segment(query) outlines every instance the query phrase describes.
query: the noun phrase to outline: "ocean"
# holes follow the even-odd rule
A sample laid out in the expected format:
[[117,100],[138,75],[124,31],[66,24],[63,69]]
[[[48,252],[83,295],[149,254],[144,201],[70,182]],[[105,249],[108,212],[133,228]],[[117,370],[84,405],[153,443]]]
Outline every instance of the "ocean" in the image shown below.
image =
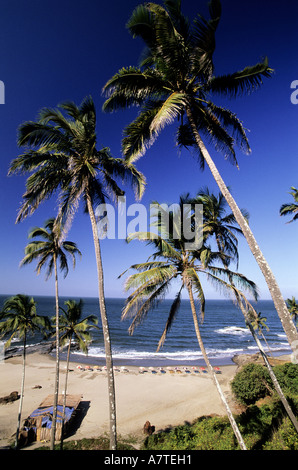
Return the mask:
[[[139,325],[132,336],[128,334],[130,320],[121,321],[121,313],[124,303],[124,299],[108,298],[106,304],[111,336],[113,359],[115,365],[159,366],[184,365],[204,365],[204,361],[196,339],[190,306],[188,300],[182,300],[180,310],[174,324],[169,332],[163,347],[157,354],[156,349],[165,325],[172,300],[167,299],[160,303],[158,307],[151,311],[143,323]],[[256,344],[246,326],[241,312],[230,300],[207,300],[204,322],[200,326],[202,338],[208,355],[213,365],[221,365],[232,364],[232,356],[240,354],[252,354],[258,351]],[[271,352],[275,355],[289,354],[291,350],[272,301],[268,300],[260,300],[255,306],[257,312],[262,312],[262,317],[266,317],[269,331],[263,330]],[[72,353],[71,359],[78,361],[102,365],[105,363],[104,346],[100,320],[99,321],[100,330],[92,329],[92,335],[93,339],[88,351],[88,356],[79,352]],[[55,315],[55,297],[35,296],[38,314],[51,316]],[[98,298],[84,298],[83,316],[93,314],[99,315]],[[38,335],[28,338],[29,351],[31,345],[36,345],[40,343],[42,338]],[[22,345],[15,339],[12,346],[18,350]],[[7,296],[2,295],[0,299],[0,309]],[[63,308],[66,298],[60,297],[60,304]],[[265,350],[269,351],[266,345],[260,337]],[[61,358],[65,358],[65,353],[61,353]]]

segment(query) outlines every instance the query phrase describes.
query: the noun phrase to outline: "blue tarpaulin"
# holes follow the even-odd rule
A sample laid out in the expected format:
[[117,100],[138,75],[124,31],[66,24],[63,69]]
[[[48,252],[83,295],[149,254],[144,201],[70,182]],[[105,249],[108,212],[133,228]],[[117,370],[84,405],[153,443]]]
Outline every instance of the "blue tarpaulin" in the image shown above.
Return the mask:
[[[50,407],[45,407],[39,408],[35,410],[31,413],[30,418],[36,418],[42,416],[42,427],[44,427],[51,428],[53,415],[53,406],[48,406]],[[65,407],[65,422],[67,422],[70,418],[75,408],[71,407]],[[59,405],[57,407],[57,423],[62,422],[63,408],[63,406]]]

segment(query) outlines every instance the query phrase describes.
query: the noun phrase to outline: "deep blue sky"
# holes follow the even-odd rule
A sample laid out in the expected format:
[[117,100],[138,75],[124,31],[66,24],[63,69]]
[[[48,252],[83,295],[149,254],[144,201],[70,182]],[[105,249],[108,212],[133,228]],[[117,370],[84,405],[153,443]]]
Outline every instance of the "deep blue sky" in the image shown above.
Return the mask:
[[[120,156],[120,145],[123,127],[136,115],[136,109],[109,115],[101,113],[103,101],[101,90],[106,81],[122,66],[137,65],[143,45],[137,40],[133,40],[124,26],[139,0],[90,0],[86,2],[75,0],[2,0],[0,22],[0,79],[5,83],[5,104],[0,105],[0,153],[1,255],[0,294],[27,293],[33,295],[54,295],[53,278],[46,282],[43,274],[37,276],[33,265],[20,269],[18,265],[24,253],[28,231],[33,226],[42,225],[46,219],[55,214],[55,201],[42,205],[34,215],[17,226],[15,220],[26,180],[21,176],[7,177],[9,162],[20,153],[16,143],[17,128],[23,121],[35,119],[40,107],[54,107],[60,102],[71,100],[79,104],[85,96],[92,94],[98,110],[98,146],[109,146],[114,156]],[[273,78],[265,81],[263,87],[253,95],[224,103],[235,112],[248,128],[252,154],[247,156],[238,151],[239,171],[213,152],[214,159],[240,207],[245,207],[250,213],[250,223],[259,244],[276,276],[285,297],[298,295],[297,282],[298,251],[297,246],[298,224],[286,224],[286,219],[279,216],[280,204],[292,200],[288,193],[290,186],[298,186],[298,106],[291,103],[291,82],[298,79],[297,53],[298,47],[298,4],[296,0],[251,0],[245,2],[222,0],[223,14],[217,34],[217,47],[215,57],[216,73],[222,74],[235,71],[254,64],[267,55],[271,66],[275,71]],[[202,174],[197,163],[187,151],[178,156],[174,144],[173,134],[176,126],[171,126],[161,135],[156,143],[138,163],[138,167],[147,177],[147,188],[142,203],[147,205],[153,200],[170,203],[178,200],[180,194],[187,192],[194,194],[204,185],[217,192],[217,187],[207,168]],[[83,255],[74,272],[71,268],[67,278],[60,283],[61,296],[97,296],[97,282],[93,243],[89,219],[80,208],[68,237],[77,243]],[[133,263],[144,261],[149,253],[147,248],[136,242],[128,245],[122,240],[106,240],[102,242],[106,296],[123,297],[123,281],[116,277]],[[263,299],[270,298],[267,287],[245,242],[240,243],[240,263],[239,270],[257,283]],[[183,10],[190,17],[199,12],[206,13],[206,1],[182,0]],[[221,296],[206,284],[206,296],[212,299]],[[127,192],[127,205],[134,202],[132,192]]]

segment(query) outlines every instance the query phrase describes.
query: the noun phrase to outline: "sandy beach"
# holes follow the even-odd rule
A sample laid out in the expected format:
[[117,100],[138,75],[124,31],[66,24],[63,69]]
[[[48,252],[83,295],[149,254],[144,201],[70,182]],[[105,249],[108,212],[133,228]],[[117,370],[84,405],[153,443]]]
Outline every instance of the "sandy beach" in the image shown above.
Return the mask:
[[[217,391],[208,373],[186,373],[180,364],[181,373],[171,373],[165,368],[166,373],[158,372],[154,374],[150,371],[140,374],[138,367],[129,366],[125,372],[120,369],[115,372],[117,423],[118,435],[127,436],[143,437],[143,427],[147,419],[158,430],[192,421],[202,415],[216,414],[221,415],[225,414],[225,409],[220,399]],[[81,371],[76,367],[80,364],[72,362],[70,368],[67,394],[80,395],[85,409],[85,414],[79,427],[69,439],[93,438],[109,432],[108,398],[106,373],[102,371]],[[45,397],[54,392],[55,362],[53,358],[46,354],[33,353],[27,356],[26,366],[25,389],[22,416],[24,420],[42,402]],[[0,362],[0,397],[8,395],[13,391],[20,392],[22,369],[22,357],[15,357]],[[0,447],[6,445],[16,428],[19,404],[19,400],[6,404],[0,404]],[[220,367],[221,372],[218,376],[219,381],[227,397],[231,394],[229,384],[237,368],[236,364]],[[64,387],[66,362],[61,361],[60,372],[60,394]]]

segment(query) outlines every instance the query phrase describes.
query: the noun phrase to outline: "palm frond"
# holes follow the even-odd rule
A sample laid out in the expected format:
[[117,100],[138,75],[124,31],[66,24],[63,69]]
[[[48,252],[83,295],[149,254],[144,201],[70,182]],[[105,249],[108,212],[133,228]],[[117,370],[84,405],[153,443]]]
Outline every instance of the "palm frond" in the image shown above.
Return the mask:
[[257,287],[255,283],[242,274],[237,272],[217,267],[213,267],[209,266],[207,270],[204,271],[210,281],[212,281],[217,288],[223,288],[222,290],[226,292],[231,292],[235,288],[242,291],[243,290],[247,292],[257,301],[259,295]]
[[251,151],[243,124],[241,122],[237,117],[236,114],[225,108],[217,106],[213,103],[209,102],[208,106],[214,115],[221,121],[224,128],[228,130],[228,131],[232,136],[235,140],[236,143],[241,149],[244,153],[249,154]]
[[176,296],[171,306],[169,314],[164,330],[160,339],[158,345],[156,352],[159,352],[160,348],[162,348],[164,344],[167,335],[170,330],[173,323],[177,316],[177,314],[179,310],[181,302],[181,293],[183,286],[182,286]]
[[174,247],[169,240],[167,240],[164,236],[160,236],[153,232],[137,232],[128,234],[127,241],[128,243],[133,240],[137,239],[141,241],[145,241],[148,245],[152,245],[157,248],[157,252],[152,256],[155,258],[159,256],[162,256],[166,258],[170,258],[178,260],[180,259],[180,255],[178,251]]
[[263,83],[263,78],[270,78],[274,70],[268,66],[268,58],[266,57],[263,62],[258,63],[255,65],[246,67],[242,70],[229,75],[225,75],[212,78],[209,83],[208,88],[211,93],[219,93],[226,96],[235,97],[244,94],[248,94],[260,88]]
[[199,301],[200,305],[201,320],[202,322],[204,321],[205,313],[205,297],[202,285],[199,277],[195,269],[191,268],[186,271],[185,275],[186,275],[187,282],[191,281],[191,287],[194,291]]
[[142,109],[142,110],[135,120],[130,123],[123,131],[122,150],[124,156],[127,162],[132,163],[142,156],[143,156],[147,149],[151,147],[158,136],[152,131],[151,125],[161,106],[162,106],[162,102],[156,104]]
[[120,108],[125,108],[134,105],[139,106],[146,99],[153,95],[157,97],[166,92],[163,88],[164,83],[161,79],[159,74],[149,71],[144,72],[140,69],[135,67],[129,67],[127,68],[123,68],[110,79],[103,87],[103,93],[108,97],[103,106],[103,111],[114,111]]
[[177,271],[175,266],[169,264],[165,264],[161,266],[155,266],[143,271],[130,275],[127,279],[125,283],[125,289],[126,291],[132,288],[137,288],[148,283],[151,285],[155,285],[160,284],[168,280],[173,278]]
[[177,118],[181,115],[185,106],[187,100],[187,96],[184,93],[174,92],[166,99],[155,116],[152,122],[151,121],[150,131],[158,135],[161,130],[168,124],[170,124]]
[[154,40],[154,36],[152,20],[152,16],[149,10],[146,6],[141,4],[136,7],[133,11],[129,20],[126,26],[133,37],[141,37],[146,45],[150,48],[153,44]]
[[163,299],[169,287],[169,283],[171,279],[167,279],[162,285],[154,286],[153,292],[149,295],[147,299],[143,301],[141,306],[140,306],[135,314],[132,322],[129,328],[129,334],[132,335],[136,327],[142,323],[146,317],[149,311],[157,307],[158,305]]

